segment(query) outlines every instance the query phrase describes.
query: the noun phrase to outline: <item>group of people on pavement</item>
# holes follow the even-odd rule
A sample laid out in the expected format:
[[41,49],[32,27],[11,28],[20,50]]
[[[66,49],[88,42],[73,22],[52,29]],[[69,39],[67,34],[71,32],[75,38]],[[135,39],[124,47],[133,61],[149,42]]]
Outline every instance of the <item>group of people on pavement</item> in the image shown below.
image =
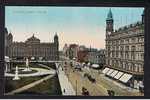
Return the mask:
[[82,95],[85,96],[89,96],[89,91],[84,87],[82,87]]

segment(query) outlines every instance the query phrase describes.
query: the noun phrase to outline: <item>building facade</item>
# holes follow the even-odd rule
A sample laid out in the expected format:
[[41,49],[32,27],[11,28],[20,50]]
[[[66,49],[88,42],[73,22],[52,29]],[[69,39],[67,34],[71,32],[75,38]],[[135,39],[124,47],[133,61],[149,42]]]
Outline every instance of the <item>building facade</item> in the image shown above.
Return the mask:
[[78,51],[78,52],[77,56],[78,54],[77,61],[81,63],[84,62],[88,62],[88,51],[86,50],[82,50]]
[[68,47],[67,44],[65,44],[65,46],[63,48],[63,55],[68,58],[71,59],[77,59],[78,55],[77,57],[77,54],[79,50],[79,46],[76,44],[70,44]]
[[144,13],[143,11],[142,17],[142,21],[137,22],[137,23],[122,27],[117,30],[114,31],[114,24],[113,15],[110,8],[110,10],[107,16],[106,23],[106,61],[106,66],[110,68],[114,69],[134,75],[133,76],[134,81],[143,81],[143,77],[144,73],[143,68],[144,70]]
[[34,35],[29,38],[24,42],[14,42],[13,39],[13,35],[10,33],[4,33],[8,36],[6,36],[6,41],[8,41],[4,43],[6,43],[6,51],[5,49],[6,53],[5,53],[9,58],[16,59],[32,58],[37,59],[42,58],[44,60],[59,60],[59,43],[57,34],[55,34],[54,38],[54,42],[50,43],[51,42],[47,43],[42,43],[41,44],[40,39],[36,38]]
[[105,64],[105,50],[103,49],[95,51],[89,51],[88,54],[88,60],[89,62],[94,64],[98,64],[102,66]]
[[68,47],[69,48],[67,44],[65,44],[62,51],[63,52],[63,56],[68,57],[68,55],[69,55],[67,51],[68,51]]

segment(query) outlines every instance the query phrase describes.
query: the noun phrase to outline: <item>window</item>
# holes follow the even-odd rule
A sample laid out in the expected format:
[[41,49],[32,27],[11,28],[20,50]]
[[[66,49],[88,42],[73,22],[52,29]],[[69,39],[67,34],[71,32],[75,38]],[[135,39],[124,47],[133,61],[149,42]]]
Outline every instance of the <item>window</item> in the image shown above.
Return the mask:
[[112,57],[116,56],[115,55],[115,52],[113,50],[112,52]]
[[144,45],[141,45],[141,51],[145,52],[144,51]]
[[144,60],[144,53],[141,53],[141,60]]
[[132,38],[132,43],[135,43],[135,38]]
[[136,47],[135,49],[135,46],[132,46],[131,49],[131,51],[135,51]]
[[123,53],[123,51],[121,51],[120,54],[121,58],[124,58]]
[[120,50],[123,51],[124,49],[123,45],[122,47],[121,45]]
[[121,40],[121,44],[124,44],[124,40]]
[[126,43],[129,43],[129,39],[126,39]]

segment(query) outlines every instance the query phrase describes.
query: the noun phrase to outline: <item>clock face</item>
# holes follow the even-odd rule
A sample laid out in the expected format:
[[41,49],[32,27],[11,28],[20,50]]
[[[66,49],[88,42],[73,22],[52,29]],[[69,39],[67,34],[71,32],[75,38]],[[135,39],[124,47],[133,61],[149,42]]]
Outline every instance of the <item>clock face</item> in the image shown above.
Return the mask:
[[112,34],[110,33],[112,32],[108,32],[108,35]]

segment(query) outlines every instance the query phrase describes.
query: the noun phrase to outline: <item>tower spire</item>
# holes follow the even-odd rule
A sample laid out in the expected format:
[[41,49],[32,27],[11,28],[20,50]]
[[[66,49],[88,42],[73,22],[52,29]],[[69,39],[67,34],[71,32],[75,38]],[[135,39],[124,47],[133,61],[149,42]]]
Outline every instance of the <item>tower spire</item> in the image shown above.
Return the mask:
[[112,33],[113,31],[113,15],[110,7],[108,14],[107,13],[106,24],[106,34],[108,34],[108,35]]
[[107,19],[105,20],[113,20],[113,17],[112,12],[110,7],[108,14],[107,15]]
[[58,42],[58,36],[56,31],[54,37],[54,42]]

